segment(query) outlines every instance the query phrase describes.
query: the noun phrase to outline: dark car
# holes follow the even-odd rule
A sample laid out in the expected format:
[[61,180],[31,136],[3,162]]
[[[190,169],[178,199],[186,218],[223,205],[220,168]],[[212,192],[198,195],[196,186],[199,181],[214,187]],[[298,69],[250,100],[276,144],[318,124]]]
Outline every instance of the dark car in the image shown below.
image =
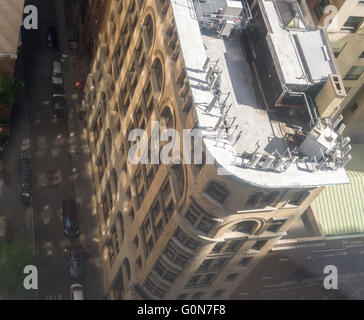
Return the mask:
[[79,222],[76,210],[76,204],[74,200],[72,199],[67,199],[62,202],[61,211],[63,219],[64,231],[65,235],[71,238],[74,238],[78,236],[80,232],[79,227]]
[[83,264],[83,259],[82,250],[80,246],[75,244],[70,244],[68,248],[68,261],[70,268],[70,275],[72,279],[78,280],[82,278],[83,274],[84,265]]
[[47,44],[48,48],[54,51],[58,51],[59,49],[58,36],[55,27],[51,26],[47,28]]
[[65,96],[63,95],[54,94],[52,98],[52,116],[56,118],[58,118],[56,119],[61,122],[67,120],[67,106]]

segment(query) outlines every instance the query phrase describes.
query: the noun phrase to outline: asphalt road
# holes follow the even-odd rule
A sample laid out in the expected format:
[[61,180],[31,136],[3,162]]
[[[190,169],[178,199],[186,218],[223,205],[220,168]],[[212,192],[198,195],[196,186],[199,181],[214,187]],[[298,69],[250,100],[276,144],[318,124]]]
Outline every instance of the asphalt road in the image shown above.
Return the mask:
[[[25,3],[34,5],[38,8],[39,20],[39,30],[22,30],[22,52],[24,68],[25,88],[25,96],[28,112],[28,118],[33,175],[33,205],[35,232],[35,243],[38,260],[39,299],[69,299],[69,289],[72,282],[69,275],[69,267],[67,261],[67,250],[68,240],[63,233],[60,206],[63,199],[72,198],[76,200],[81,223],[81,233],[80,240],[81,244],[90,256],[86,263],[86,272],[83,280],[86,298],[91,299],[103,299],[103,285],[102,262],[99,254],[97,221],[91,199],[92,195],[91,182],[89,172],[89,160],[86,137],[81,122],[77,118],[77,101],[72,92],[72,60],[68,54],[68,45],[67,32],[61,2],[57,0],[29,0]],[[62,59],[69,113],[69,122],[59,123],[51,115],[50,111],[51,95],[52,91],[50,77],[53,59]],[[57,27],[60,41],[61,53],[50,52],[46,44],[46,29],[51,24]]]

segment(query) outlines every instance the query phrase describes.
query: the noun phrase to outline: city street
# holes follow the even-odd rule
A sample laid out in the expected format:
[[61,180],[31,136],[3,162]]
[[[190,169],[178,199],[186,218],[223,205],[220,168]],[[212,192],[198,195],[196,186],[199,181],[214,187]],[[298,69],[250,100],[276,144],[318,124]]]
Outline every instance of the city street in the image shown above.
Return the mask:
[[[19,60],[24,72],[25,97],[19,98],[14,109],[11,140],[9,144],[8,161],[10,165],[11,187],[4,186],[0,194],[1,208],[13,222],[14,237],[17,237],[36,247],[39,284],[39,289],[36,294],[32,293],[23,298],[56,299],[69,299],[69,290],[72,283],[69,272],[66,249],[69,242],[64,234],[60,208],[62,200],[72,198],[76,200],[80,225],[80,243],[89,256],[85,263],[86,269],[83,281],[86,299],[103,299],[103,263],[99,253],[98,237],[99,233],[95,209],[92,204],[92,181],[90,173],[88,144],[83,124],[79,119],[77,111],[78,95],[73,92],[72,73],[72,59],[68,47],[68,36],[62,0],[45,1],[41,0],[25,1],[37,7],[39,16],[39,30],[22,30],[22,47]],[[68,107],[68,122],[59,123],[51,116],[50,107],[52,90],[51,85],[51,71],[53,59],[61,59],[63,70]],[[33,196],[33,208],[26,209],[19,201],[19,195],[16,177],[16,157],[20,150],[26,148],[30,147],[32,162]],[[49,25],[54,25],[58,31],[60,46],[60,53],[55,54],[46,47],[46,30]]]

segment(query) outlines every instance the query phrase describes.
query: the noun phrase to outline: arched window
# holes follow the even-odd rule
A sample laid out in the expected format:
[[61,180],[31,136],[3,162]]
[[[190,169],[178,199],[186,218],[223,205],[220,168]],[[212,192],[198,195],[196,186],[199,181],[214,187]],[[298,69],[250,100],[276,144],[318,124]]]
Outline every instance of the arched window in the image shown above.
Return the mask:
[[147,35],[149,41],[149,45],[151,46],[153,42],[154,32],[154,27],[152,18],[150,14],[146,17],[144,24],[144,25],[146,29]]
[[165,107],[162,112],[160,116],[160,126],[161,130],[169,128],[173,128],[173,117],[169,107]]
[[258,222],[253,220],[248,220],[239,223],[233,226],[233,231],[236,231],[248,234],[252,234],[256,229],[258,226]]
[[125,258],[123,262],[123,264],[125,268],[127,275],[127,279],[130,280],[131,278],[130,268],[130,264],[127,258]]
[[185,179],[183,166],[180,164],[173,164],[171,168],[173,173],[174,178],[175,176],[174,183],[176,199],[177,203],[181,200],[184,192]]
[[110,129],[107,129],[106,133],[105,134],[105,145],[107,149],[108,154],[110,155],[112,148],[112,137]]
[[157,80],[158,90],[160,91],[162,90],[163,80],[163,70],[161,62],[159,58],[156,58],[153,63],[152,67],[155,74],[156,80]]
[[119,211],[117,215],[117,218],[119,223],[121,234],[120,245],[123,242],[124,238],[124,231],[125,233],[124,229],[125,225],[124,227],[124,222],[123,217],[120,211]]
[[110,179],[114,187],[114,194],[117,194],[118,190],[118,182],[116,170],[113,168],[110,175]]
[[102,109],[105,115],[106,112],[106,96],[104,92],[102,92],[101,95],[100,101],[100,105],[101,111]]

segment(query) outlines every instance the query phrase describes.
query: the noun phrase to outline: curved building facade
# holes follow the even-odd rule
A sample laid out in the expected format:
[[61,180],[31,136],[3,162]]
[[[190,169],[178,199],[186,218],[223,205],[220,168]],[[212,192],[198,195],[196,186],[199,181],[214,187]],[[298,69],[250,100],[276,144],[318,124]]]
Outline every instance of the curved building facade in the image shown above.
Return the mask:
[[[94,202],[99,220],[102,253],[105,266],[105,288],[108,299],[206,299],[229,298],[237,286],[301,215],[325,185],[347,183],[343,162],[330,164],[331,159],[317,159],[310,155],[304,155],[312,150],[307,146],[298,152],[297,133],[292,133],[293,146],[289,143],[287,123],[279,120],[287,116],[278,111],[273,119],[267,109],[263,98],[259,98],[261,85],[254,75],[254,68],[241,48],[240,37],[224,37],[204,27],[193,2],[181,0],[171,2],[166,0],[138,0],[122,1],[112,0],[106,15],[85,91],[83,105],[90,146],[95,191]],[[185,129],[200,129],[202,143],[202,152],[196,164],[172,163],[158,163],[132,164],[128,156],[135,143],[128,138],[133,129],[143,129],[151,137],[155,120],[159,123],[159,130],[174,127],[182,138]],[[310,126],[301,138],[300,143],[314,131],[316,119],[321,123],[320,128],[335,129],[331,122],[317,118],[308,122]],[[147,152],[156,147],[158,152],[171,141],[167,139],[156,146],[148,145]],[[308,116],[305,107],[292,117],[303,119]],[[212,100],[218,90],[220,95],[215,105]],[[216,74],[218,83],[210,78]]]

